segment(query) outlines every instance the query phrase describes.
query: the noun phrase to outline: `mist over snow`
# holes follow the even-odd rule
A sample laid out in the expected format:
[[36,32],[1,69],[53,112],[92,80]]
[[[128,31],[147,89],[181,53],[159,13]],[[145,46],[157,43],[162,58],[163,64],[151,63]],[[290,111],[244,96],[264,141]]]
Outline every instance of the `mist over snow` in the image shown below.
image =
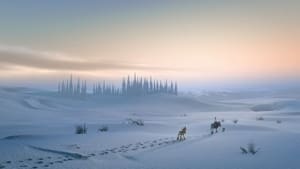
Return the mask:
[[[179,91],[177,95],[165,93],[134,95],[96,95],[92,93],[66,95],[56,91],[23,87],[0,87],[0,97],[1,116],[0,123],[0,168],[7,168],[78,168],[146,168],[155,168],[159,169],[174,168],[201,168],[210,169],[221,168],[225,169],[240,168],[244,169],[261,168],[280,169],[284,168],[297,169],[299,165],[298,157],[300,152],[294,148],[300,146],[299,124],[300,120],[300,92],[296,88],[272,90],[208,90],[197,93],[192,91],[186,92]],[[215,118],[222,122],[223,131],[211,134],[210,125]],[[176,141],[177,133],[183,126],[187,126],[186,141]],[[240,147],[246,148],[249,143],[255,144],[255,155],[243,154]],[[85,134],[75,134],[76,127],[84,126]]]

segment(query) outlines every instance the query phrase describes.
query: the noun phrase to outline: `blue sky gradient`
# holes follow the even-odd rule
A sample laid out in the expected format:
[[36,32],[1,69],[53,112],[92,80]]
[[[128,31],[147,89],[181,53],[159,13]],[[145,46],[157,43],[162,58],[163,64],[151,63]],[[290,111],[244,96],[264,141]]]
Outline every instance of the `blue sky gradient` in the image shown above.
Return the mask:
[[281,79],[295,79],[300,77],[300,51],[297,45],[300,41],[300,2],[294,1],[203,1],[137,0],[92,0],[86,1],[72,0],[48,0],[44,1],[34,0],[19,1],[15,0],[0,1],[0,74],[1,84],[21,84],[26,82],[45,83],[51,84],[52,79],[58,80],[67,76],[71,73],[85,78],[91,81],[99,79],[107,79],[116,80],[122,77],[135,72],[147,76],[153,76],[164,79],[177,79],[188,84],[199,84],[224,81],[253,81]]

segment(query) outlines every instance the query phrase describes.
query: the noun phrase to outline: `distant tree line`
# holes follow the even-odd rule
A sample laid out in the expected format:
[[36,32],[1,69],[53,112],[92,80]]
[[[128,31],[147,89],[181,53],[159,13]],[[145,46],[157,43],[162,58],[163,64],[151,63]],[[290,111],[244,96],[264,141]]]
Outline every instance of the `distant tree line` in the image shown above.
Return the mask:
[[122,95],[122,94],[119,88],[118,89],[115,85],[106,83],[106,81],[101,82],[103,83],[100,82],[93,85],[93,89],[92,94],[95,96],[115,96]]
[[161,80],[155,80],[151,78],[153,77],[148,78],[142,77],[137,77],[135,74],[133,78],[130,78],[130,76],[127,77],[127,79],[125,78],[122,79],[122,94],[131,96],[132,95],[141,95],[156,94],[163,93],[168,94],[177,95],[178,91],[178,89],[177,82],[173,82],[173,81],[170,82],[166,81],[162,82]]
[[[138,77],[135,73],[133,77],[128,76],[128,77],[122,79],[121,88],[117,87],[116,86],[105,81],[100,82],[93,84],[92,95],[97,96],[136,96],[156,94],[161,94],[178,95],[178,87],[177,82],[169,81],[163,81],[150,78],[142,77]],[[81,81],[78,78],[77,82],[73,82],[72,74],[69,80],[64,80],[58,84],[58,93],[62,95],[71,96],[87,96],[87,86],[86,81]]]
[[58,93],[62,95],[69,96],[86,96],[87,94],[87,84],[85,80],[83,81],[82,79],[82,81],[78,78],[77,82],[75,81],[74,83],[73,79],[72,75],[71,75],[69,80],[64,80],[58,83]]

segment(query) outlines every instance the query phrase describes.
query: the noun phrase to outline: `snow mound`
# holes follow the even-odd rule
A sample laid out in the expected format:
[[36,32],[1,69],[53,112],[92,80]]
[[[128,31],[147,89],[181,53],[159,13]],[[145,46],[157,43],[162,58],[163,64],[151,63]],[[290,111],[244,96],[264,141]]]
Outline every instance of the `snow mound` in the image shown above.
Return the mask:
[[285,109],[286,110],[295,110],[300,108],[300,104],[299,100],[288,100],[286,101],[281,101],[265,104],[259,104],[252,107],[251,110],[256,112],[265,111],[273,111]]
[[271,104],[263,104],[257,105],[252,107],[251,110],[256,112],[263,111],[270,111],[279,110],[283,108],[283,105],[281,105],[277,103],[273,103]]
[[27,99],[25,99],[20,102],[21,104],[22,105],[27,108],[32,109],[40,109],[41,105],[36,100],[29,98]]
[[22,105],[27,108],[32,109],[38,110],[40,109],[55,108],[55,106],[49,101],[51,100],[43,99],[35,98],[31,97],[27,97],[29,98],[26,98],[20,101],[21,105]]

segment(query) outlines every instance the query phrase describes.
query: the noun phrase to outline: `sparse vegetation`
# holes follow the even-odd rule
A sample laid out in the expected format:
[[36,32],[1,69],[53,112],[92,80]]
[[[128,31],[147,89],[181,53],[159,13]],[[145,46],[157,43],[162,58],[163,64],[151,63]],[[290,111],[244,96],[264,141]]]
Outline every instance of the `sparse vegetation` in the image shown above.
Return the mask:
[[129,118],[128,120],[127,118],[127,123],[130,124],[136,125],[139,126],[144,126],[144,121],[140,119],[133,119]]
[[259,151],[259,148],[256,148],[256,145],[252,142],[248,144],[248,152],[254,155],[255,154]]
[[261,121],[265,120],[264,119],[261,115],[260,117],[257,117],[256,120]]
[[282,121],[280,120],[276,120],[277,125],[278,124],[282,123]]
[[250,154],[255,155],[260,149],[256,147],[255,143],[251,142],[247,145],[247,148],[241,147],[240,148],[241,152],[242,150],[242,154]]
[[75,128],[75,133],[78,134],[86,134],[87,132],[87,128],[85,124],[81,125],[77,125]]
[[98,131],[103,132],[107,132],[108,131],[108,127],[107,126],[103,126],[99,128]]
[[242,152],[242,154],[247,154],[248,152],[245,148],[241,147],[240,148]]
[[225,128],[223,126],[222,131],[223,132],[225,132]]

